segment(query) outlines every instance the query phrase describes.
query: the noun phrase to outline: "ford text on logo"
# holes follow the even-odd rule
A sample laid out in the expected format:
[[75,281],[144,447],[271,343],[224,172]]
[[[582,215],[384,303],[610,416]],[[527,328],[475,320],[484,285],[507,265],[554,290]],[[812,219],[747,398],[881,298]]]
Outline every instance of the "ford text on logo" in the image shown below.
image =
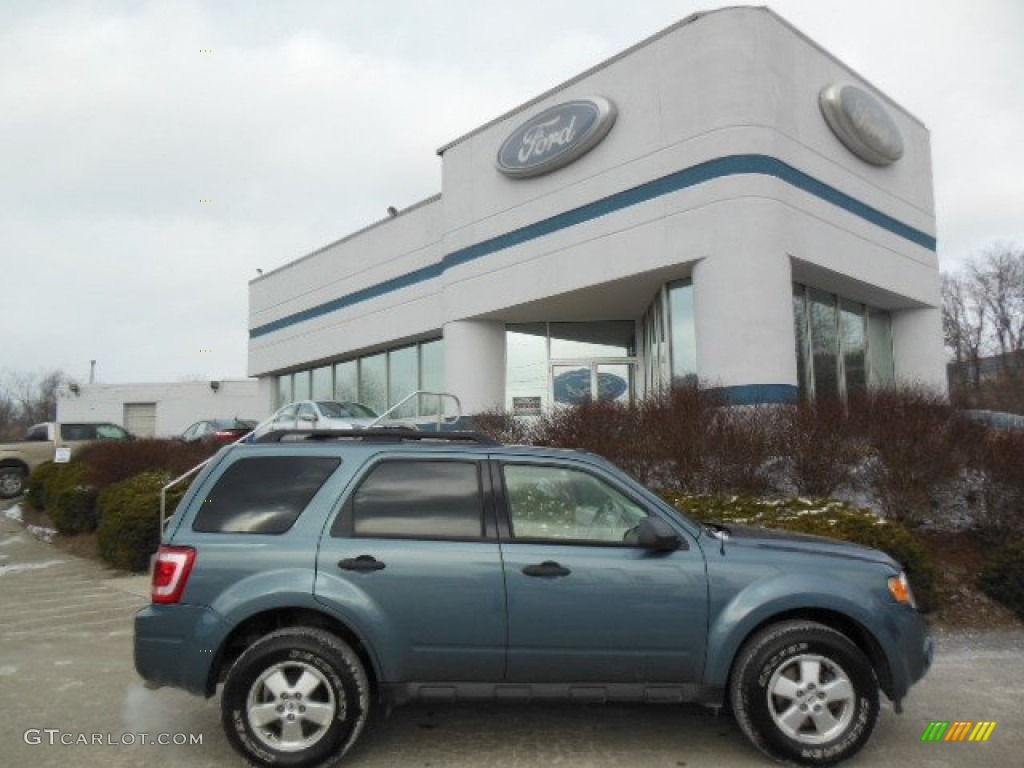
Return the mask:
[[832,131],[849,150],[865,161],[880,166],[892,164],[902,156],[904,149],[903,138],[896,124],[878,99],[862,89],[851,84],[837,83],[828,86],[821,91],[819,101],[822,112]]
[[520,126],[505,140],[498,151],[496,163],[499,170],[510,177],[521,178],[544,174],[570,163],[597,145],[606,135],[614,123],[617,111],[611,102],[601,96],[562,103],[546,110]]

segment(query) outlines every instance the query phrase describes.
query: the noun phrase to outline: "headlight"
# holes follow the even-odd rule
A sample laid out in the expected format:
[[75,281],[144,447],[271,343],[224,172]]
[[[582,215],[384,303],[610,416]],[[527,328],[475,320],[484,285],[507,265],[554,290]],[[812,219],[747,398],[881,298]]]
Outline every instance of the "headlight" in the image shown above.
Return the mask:
[[916,608],[916,603],[908,580],[904,571],[897,576],[893,576],[888,579],[888,589],[893,598],[899,603],[906,604]]

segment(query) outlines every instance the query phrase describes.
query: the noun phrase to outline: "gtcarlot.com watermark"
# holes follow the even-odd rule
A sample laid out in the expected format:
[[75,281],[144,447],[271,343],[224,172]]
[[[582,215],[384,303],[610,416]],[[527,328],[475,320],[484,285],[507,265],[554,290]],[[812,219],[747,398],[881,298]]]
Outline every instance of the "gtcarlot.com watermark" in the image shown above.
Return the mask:
[[29,745],[71,746],[76,745],[109,746],[157,745],[164,746],[203,745],[203,734],[185,733],[166,733],[130,732],[118,734],[109,733],[79,733],[62,731],[58,729],[33,729],[26,730],[23,734],[23,741]]

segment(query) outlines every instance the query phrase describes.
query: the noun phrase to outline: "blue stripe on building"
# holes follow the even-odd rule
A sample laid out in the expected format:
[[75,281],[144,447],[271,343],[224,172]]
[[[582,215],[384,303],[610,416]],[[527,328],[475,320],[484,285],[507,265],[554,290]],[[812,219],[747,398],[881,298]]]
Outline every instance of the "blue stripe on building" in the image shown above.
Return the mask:
[[249,335],[254,338],[439,277],[448,269],[651,200],[719,178],[737,175],[761,175],[773,177],[838,207],[898,236],[932,251],[936,249],[936,239],[828,185],[776,158],[755,153],[717,158],[665,176],[447,254],[439,263],[427,266],[251,329]]

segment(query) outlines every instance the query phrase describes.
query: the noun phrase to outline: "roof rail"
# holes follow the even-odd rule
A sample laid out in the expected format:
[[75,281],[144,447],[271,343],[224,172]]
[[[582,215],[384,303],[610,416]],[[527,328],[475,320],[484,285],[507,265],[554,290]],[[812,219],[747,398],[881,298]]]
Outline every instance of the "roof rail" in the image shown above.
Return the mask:
[[433,441],[444,442],[457,442],[496,446],[501,444],[489,435],[474,431],[449,431],[445,432],[423,431],[400,427],[394,428],[340,429],[277,429],[266,432],[253,439],[252,443],[280,442],[287,437],[299,437],[311,440],[348,439],[377,442]]

